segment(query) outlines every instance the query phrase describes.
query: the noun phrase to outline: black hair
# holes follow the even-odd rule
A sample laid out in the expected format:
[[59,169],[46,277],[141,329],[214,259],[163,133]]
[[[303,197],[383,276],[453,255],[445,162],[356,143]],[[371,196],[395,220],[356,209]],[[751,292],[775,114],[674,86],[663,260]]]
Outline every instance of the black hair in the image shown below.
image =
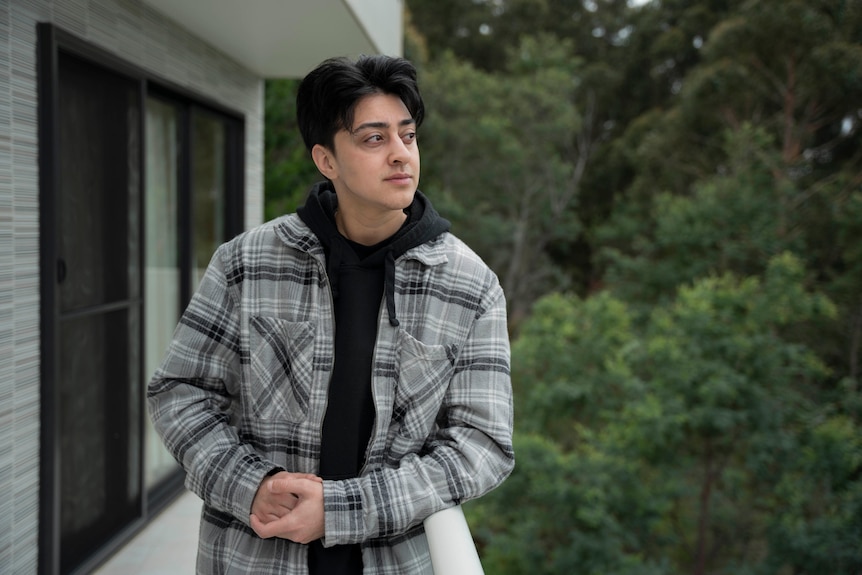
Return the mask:
[[355,62],[343,57],[327,59],[310,72],[300,83],[296,99],[297,123],[304,142],[309,152],[317,143],[333,150],[335,134],[342,129],[350,130],[353,124],[355,108],[359,100],[365,96],[378,93],[395,95],[401,99],[418,128],[424,117],[424,104],[418,89],[416,68],[407,59],[382,55],[362,55]]

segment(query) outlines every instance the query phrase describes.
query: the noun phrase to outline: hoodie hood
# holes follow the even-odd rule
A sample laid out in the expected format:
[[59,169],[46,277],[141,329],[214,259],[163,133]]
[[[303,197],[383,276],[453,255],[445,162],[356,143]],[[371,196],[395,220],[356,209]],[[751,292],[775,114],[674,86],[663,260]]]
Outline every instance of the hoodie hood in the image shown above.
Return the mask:
[[343,263],[359,263],[363,265],[376,266],[382,263],[384,268],[384,294],[390,325],[395,326],[400,325],[396,316],[394,296],[395,288],[395,260],[409,250],[433,239],[450,229],[450,223],[439,215],[425,196],[417,189],[412,203],[407,210],[408,217],[403,226],[388,240],[384,242],[379,249],[360,261],[355,252],[346,239],[338,232],[335,220],[335,214],[338,204],[337,196],[330,181],[323,181],[314,185],[310,191],[304,206],[298,208],[297,213],[320,240],[326,252],[327,258],[327,271],[334,298],[338,295],[338,268]]

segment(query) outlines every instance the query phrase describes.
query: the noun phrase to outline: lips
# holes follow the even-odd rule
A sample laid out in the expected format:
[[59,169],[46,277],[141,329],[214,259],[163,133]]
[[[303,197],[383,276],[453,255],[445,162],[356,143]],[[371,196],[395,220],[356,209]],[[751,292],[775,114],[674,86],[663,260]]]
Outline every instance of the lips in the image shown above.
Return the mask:
[[399,173],[391,176],[387,177],[385,181],[396,183],[407,183],[413,180],[410,174],[403,173]]

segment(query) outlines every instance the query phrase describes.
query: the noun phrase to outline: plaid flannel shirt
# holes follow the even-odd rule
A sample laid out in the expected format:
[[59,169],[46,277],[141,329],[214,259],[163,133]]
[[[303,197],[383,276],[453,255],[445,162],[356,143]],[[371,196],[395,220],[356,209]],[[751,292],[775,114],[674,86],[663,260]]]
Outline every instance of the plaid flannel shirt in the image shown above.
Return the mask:
[[[334,314],[322,245],[297,215],[288,215],[254,229],[221,246],[214,255],[198,289],[180,321],[163,363],[148,386],[148,401],[152,419],[165,444],[186,471],[186,486],[204,500],[198,556],[198,573],[307,574],[307,547],[282,539],[259,539],[248,525],[253,496],[265,475],[278,466],[292,472],[317,473],[321,431],[334,356]],[[408,251],[396,260],[395,301],[400,326],[392,327],[382,305],[374,354],[372,381],[376,418],[363,469],[357,478],[324,482],[325,546],[361,542],[366,574],[432,573],[422,521],[430,514],[484,494],[502,482],[515,466],[512,439],[513,416],[505,300],[496,276],[467,246],[448,232],[431,241]]]

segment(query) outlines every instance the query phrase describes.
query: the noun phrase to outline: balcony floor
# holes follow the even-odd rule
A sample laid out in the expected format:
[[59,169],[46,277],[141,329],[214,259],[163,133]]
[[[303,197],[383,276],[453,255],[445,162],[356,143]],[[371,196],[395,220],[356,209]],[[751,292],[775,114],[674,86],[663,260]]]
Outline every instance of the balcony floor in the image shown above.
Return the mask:
[[197,547],[201,505],[200,499],[189,491],[179,497],[111,558],[93,573],[96,575],[191,575],[195,573],[195,562]]

